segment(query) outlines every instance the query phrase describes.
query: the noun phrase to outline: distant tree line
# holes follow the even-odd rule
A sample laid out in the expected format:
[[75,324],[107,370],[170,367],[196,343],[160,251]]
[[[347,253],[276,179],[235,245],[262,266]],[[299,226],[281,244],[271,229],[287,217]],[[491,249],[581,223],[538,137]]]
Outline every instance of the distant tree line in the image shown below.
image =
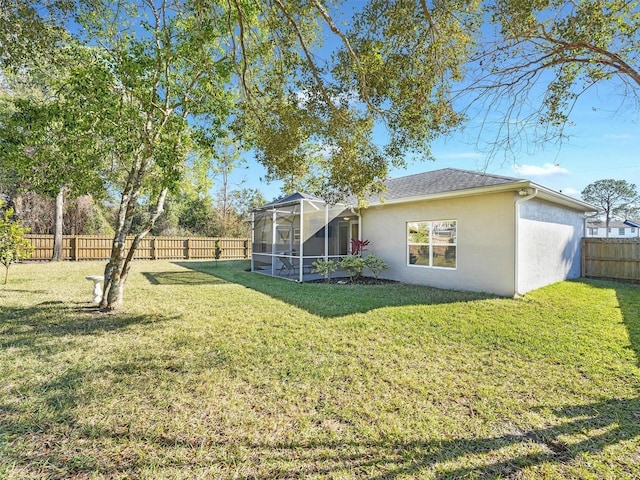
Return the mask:
[[[179,236],[245,237],[250,235],[250,212],[253,207],[264,202],[264,198],[260,192],[254,189],[240,188],[231,190],[224,201],[220,195],[191,195],[184,192],[168,199],[164,214],[154,226],[149,234],[156,236]],[[113,200],[109,198],[96,200],[90,195],[83,195],[76,198],[67,199],[64,203],[62,235],[112,235],[114,231],[113,224],[116,212]],[[15,218],[33,234],[55,234],[55,199],[32,191],[21,191],[0,187],[0,196],[5,202],[0,213],[9,208],[13,209]],[[141,224],[143,220],[141,215],[134,218],[134,224]]]

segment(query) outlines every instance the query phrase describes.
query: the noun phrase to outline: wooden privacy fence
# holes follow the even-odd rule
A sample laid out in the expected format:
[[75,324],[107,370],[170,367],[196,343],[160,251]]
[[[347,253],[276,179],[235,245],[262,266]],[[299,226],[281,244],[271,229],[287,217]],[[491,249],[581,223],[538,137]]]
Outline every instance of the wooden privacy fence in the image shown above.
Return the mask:
[[617,239],[595,238],[582,238],[582,276],[632,281],[640,281],[640,239]]
[[[220,254],[220,259],[225,260],[250,258],[250,240],[246,238],[179,237],[145,237],[140,241],[139,246],[135,253],[134,259],[214,259],[216,255],[216,242],[219,242]],[[110,258],[113,236],[63,236],[63,260],[106,260]],[[50,260],[53,254],[53,247],[54,239],[53,235],[25,235],[35,249],[29,260]],[[127,241],[127,248],[132,243],[131,237]]]

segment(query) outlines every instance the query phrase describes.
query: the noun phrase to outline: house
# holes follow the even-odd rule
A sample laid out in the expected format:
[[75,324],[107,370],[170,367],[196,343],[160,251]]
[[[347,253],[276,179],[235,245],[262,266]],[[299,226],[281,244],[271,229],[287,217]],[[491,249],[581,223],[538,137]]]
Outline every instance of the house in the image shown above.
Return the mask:
[[626,238],[635,238],[640,237],[640,221],[625,220],[625,221],[612,220],[609,222],[608,235],[605,222],[597,221],[589,221],[587,224],[587,231],[585,236],[590,237]]
[[580,247],[585,228],[585,213],[596,211],[593,206],[524,179],[448,168],[387,180],[384,196],[370,198],[366,208],[358,209],[348,205],[328,205],[319,199],[298,193],[254,210],[252,270],[302,281],[312,278],[311,262],[319,258],[338,258],[347,253],[352,237],[370,240],[366,254],[375,254],[385,260],[390,266],[380,277],[425,286],[487,292],[508,296],[522,294],[551,283],[580,276]]

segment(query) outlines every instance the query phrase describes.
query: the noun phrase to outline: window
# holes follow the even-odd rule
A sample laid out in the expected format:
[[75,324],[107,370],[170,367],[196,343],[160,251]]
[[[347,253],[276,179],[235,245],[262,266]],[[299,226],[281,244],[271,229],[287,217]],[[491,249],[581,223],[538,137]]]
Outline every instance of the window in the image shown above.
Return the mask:
[[597,235],[598,231],[598,229],[596,228],[590,228],[590,234],[593,236]]
[[618,231],[619,236],[624,236],[625,234],[625,228],[619,228]]
[[408,265],[413,266],[449,268],[456,268],[457,254],[457,222],[454,220],[445,220],[443,221],[431,221],[411,222],[407,223]]
[[630,231],[632,234],[636,232],[636,228],[635,227],[632,227],[631,226]]

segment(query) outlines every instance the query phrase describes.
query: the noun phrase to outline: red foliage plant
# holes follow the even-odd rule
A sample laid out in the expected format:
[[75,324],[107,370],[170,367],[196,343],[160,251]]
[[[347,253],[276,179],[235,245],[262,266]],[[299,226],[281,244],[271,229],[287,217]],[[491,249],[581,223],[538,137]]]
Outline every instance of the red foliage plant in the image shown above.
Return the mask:
[[360,255],[367,248],[364,248],[370,244],[369,240],[368,240],[351,239],[351,249],[350,253],[353,255]]

